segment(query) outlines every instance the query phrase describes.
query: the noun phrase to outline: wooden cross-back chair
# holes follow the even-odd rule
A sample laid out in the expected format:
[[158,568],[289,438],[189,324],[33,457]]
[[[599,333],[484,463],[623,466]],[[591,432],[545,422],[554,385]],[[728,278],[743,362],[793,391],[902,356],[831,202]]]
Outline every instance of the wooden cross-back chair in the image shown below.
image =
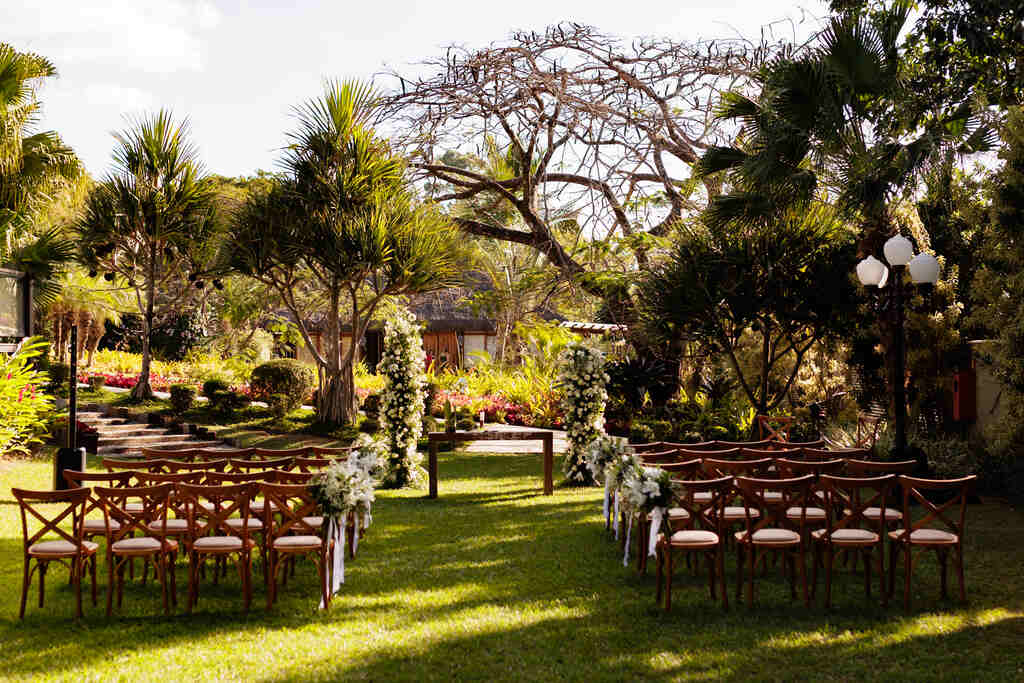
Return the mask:
[[280,459],[285,458],[292,459],[296,457],[305,457],[310,455],[310,447],[298,447],[300,448],[280,449],[253,448],[253,456],[259,458],[263,458]]
[[166,524],[166,535],[174,538],[180,542],[184,542],[187,538],[188,534],[187,512],[184,501],[180,495],[180,484],[199,484],[206,479],[206,473],[202,471],[182,471],[170,473],[133,472],[133,477],[140,487],[149,487],[167,484],[175,486],[168,499],[168,517],[166,521],[156,520],[149,524],[150,531],[157,532],[162,524]]
[[337,458],[349,455],[353,450],[357,450],[356,446],[336,447],[311,446],[307,449],[309,453],[309,457],[324,458]]
[[681,457],[687,460],[697,458],[701,459],[706,458],[712,458],[721,460],[738,459],[742,450],[738,448],[730,448],[728,449],[713,449],[699,450],[679,449],[679,453]]
[[[96,579],[95,556],[99,545],[84,539],[84,522],[90,491],[84,487],[59,491],[34,491],[13,487],[12,492],[19,506],[22,525],[23,545],[23,576],[19,615],[19,620],[24,617],[32,575],[38,572],[39,594],[39,608],[44,607],[45,589],[45,575],[51,562],[57,562],[68,567],[72,586],[76,597],[76,616],[80,618],[82,614],[81,580],[91,559],[92,592],[94,605],[96,600]],[[38,523],[40,528],[30,531],[30,517],[33,524]],[[66,520],[70,522],[70,532],[61,526]],[[59,506],[56,510],[51,511],[48,506]],[[45,540],[48,536],[56,536],[56,539]]]
[[179,461],[191,461],[197,458],[202,449],[189,448],[181,449],[173,449],[157,447],[143,447],[141,450],[142,457],[148,459],[171,459]]
[[217,460],[210,460],[190,462],[167,461],[166,468],[169,473],[176,473],[189,472],[200,473],[204,480],[209,473],[216,472],[222,472],[226,469],[228,462],[225,458]]
[[757,460],[768,458],[784,458],[797,457],[800,453],[800,449],[781,449],[759,448],[750,448],[744,447],[740,449],[740,458]]
[[769,438],[756,441],[735,441],[717,440],[713,442],[716,450],[738,448],[744,448],[765,449],[770,448],[773,442]]
[[809,524],[825,524],[827,520],[826,510],[824,506],[825,495],[821,487],[821,476],[827,474],[836,475],[841,473],[845,467],[845,459],[835,459],[824,461],[811,461],[776,458],[775,465],[778,475],[782,478],[794,478],[806,475],[811,475],[815,478],[811,486],[811,495],[803,509],[790,508],[785,511],[786,517],[790,522],[795,523],[802,518]]
[[202,448],[197,450],[196,456],[198,460],[245,459],[253,457],[256,450],[255,448],[229,449]]
[[[167,535],[168,506],[176,485],[168,483],[150,487],[115,488],[98,487],[93,490],[101,502],[107,524],[107,565],[108,571],[107,616],[112,614],[114,592],[116,591],[118,608],[122,606],[125,569],[132,560],[138,558],[153,566],[160,583],[164,612],[169,615],[171,603],[176,605],[175,557],[179,547],[178,542]],[[138,501],[138,510],[125,503]],[[116,526],[109,522],[116,521]]]
[[338,461],[342,461],[346,458],[318,457],[298,457],[294,459],[294,465],[301,473],[308,473],[322,470],[328,467],[333,463]]
[[[64,478],[72,488],[88,487],[99,484],[111,488],[121,488],[128,487],[133,478],[133,473],[129,470],[110,472],[85,472],[73,470],[63,470]],[[99,500],[89,487],[90,493],[85,513],[86,517],[83,524],[83,540],[91,541],[96,537],[105,537],[106,531],[106,524],[102,515],[102,507]]]
[[678,462],[680,459],[679,451],[675,449],[666,449],[668,450],[650,451],[645,451],[638,454],[638,456],[645,465],[654,465]]
[[102,457],[101,461],[101,465],[109,472],[129,470],[134,471],[166,472],[166,460],[160,459],[151,459],[149,460],[137,459]]
[[[770,457],[757,460],[727,460],[712,458],[703,458],[702,463],[702,468],[705,478],[712,479],[727,477],[734,478],[740,476],[765,476],[774,461]],[[759,518],[760,512],[755,509],[750,509],[740,501],[741,505],[736,505],[736,499],[740,494],[739,490],[734,486],[723,510],[722,514],[723,522],[731,525],[737,523],[745,521],[750,514]],[[703,492],[695,492],[695,502],[711,502],[711,495]]]
[[236,564],[242,585],[244,608],[248,612],[251,603],[252,593],[251,571],[252,553],[257,544],[250,534],[263,530],[262,524],[254,528],[249,508],[254,490],[258,485],[253,482],[220,486],[211,486],[183,484],[178,487],[187,511],[189,566],[189,591],[187,611],[191,612],[199,597],[200,570],[206,557],[212,557],[218,560],[236,556]]
[[[887,474],[898,475],[911,475],[917,467],[917,460],[910,460],[883,462],[877,462],[844,456],[846,460],[846,475],[853,477],[873,477]],[[885,522],[890,529],[901,523],[903,519],[902,509],[895,507],[887,506],[884,511]],[[871,521],[875,521],[883,515],[883,511],[876,507],[870,507],[865,510],[865,518]],[[893,505],[899,505],[899,501],[894,501]]]
[[[669,472],[673,480],[696,479],[701,467],[701,459],[693,459],[686,461],[679,461],[677,456],[670,461],[649,463],[644,464]],[[651,529],[652,515],[648,514],[640,518],[639,529],[637,536],[637,566],[639,571],[646,572],[647,564],[647,551],[650,533],[660,533],[661,529]],[[684,509],[672,506],[668,510],[663,522],[670,529],[689,523],[689,513]]]
[[288,471],[278,470],[273,472],[273,480],[275,483],[288,484],[307,484],[318,473],[311,471]]
[[859,448],[865,448],[869,449],[873,448],[877,440],[880,429],[885,420],[881,417],[862,414],[858,414],[857,427],[855,437],[855,446]]
[[[736,478],[736,484],[748,512],[745,519],[745,530],[734,533],[737,549],[737,601],[740,597],[743,583],[744,560],[748,561],[747,603],[752,606],[754,601],[754,585],[759,552],[778,552],[782,554],[789,578],[792,598],[796,600],[796,576],[798,567],[805,605],[810,606],[805,557],[806,542],[803,530],[806,525],[806,518],[802,516],[797,522],[797,531],[790,529],[784,512],[791,508],[806,509],[814,475],[806,475],[801,477],[786,479],[760,479],[741,476]],[[781,500],[769,502],[765,497],[768,491],[780,494]],[[758,509],[761,515],[755,516],[748,511]]]
[[814,439],[816,440],[804,441],[791,441],[779,442],[771,447],[776,448],[790,450],[800,450],[806,448],[816,448],[818,449],[826,447],[826,443],[824,439]]
[[793,416],[779,416],[757,415],[756,419],[758,425],[759,439],[783,442],[788,441],[788,432],[795,420]]
[[[948,480],[929,480],[899,475],[898,481],[902,490],[903,528],[889,532],[890,544],[890,597],[894,590],[896,562],[899,556],[903,556],[905,573],[904,588],[904,608],[909,610],[911,602],[911,579],[915,563],[914,550],[918,549],[922,553],[932,549],[936,554],[940,565],[941,597],[948,598],[947,583],[948,558],[952,552],[957,573],[961,600],[966,601],[963,559],[963,541],[968,497],[973,491],[977,479],[976,475]],[[906,521],[911,520],[911,502],[919,503],[924,515],[908,525]],[[934,503],[927,494],[949,497],[944,503]]]
[[[664,580],[665,610],[670,612],[673,578],[673,552],[696,552],[704,554],[708,562],[710,596],[712,600],[716,600],[716,579],[720,587],[723,607],[728,609],[728,597],[724,574],[724,535],[725,531],[724,510],[733,489],[733,477],[722,477],[717,479],[682,481],[675,481],[673,485],[676,495],[673,504],[686,512],[688,520],[697,521],[698,529],[691,523],[687,529],[670,528],[668,534],[660,534],[657,545],[657,599],[660,603]],[[694,499],[699,492],[707,502],[698,502]]]
[[879,548],[878,561],[878,573],[883,606],[888,602],[884,556],[885,522],[879,517],[869,521],[864,512],[870,507],[884,508],[891,495],[895,480],[894,474],[865,478],[839,477],[824,473],[820,478],[821,487],[825,494],[825,507],[828,517],[826,527],[812,532],[815,555],[812,583],[812,596],[816,591],[818,570],[824,550],[825,590],[825,608],[831,606],[831,592],[836,550],[858,551],[863,555],[865,598],[871,600],[871,582],[872,554],[875,548]]
[[228,470],[231,472],[246,472],[270,470],[290,470],[293,464],[293,457],[281,457],[283,458],[246,460],[240,459],[232,459],[228,461]]
[[[260,490],[268,504],[263,520],[267,535],[267,543],[269,555],[267,609],[271,609],[276,598],[278,572],[285,559],[300,556],[311,556],[317,565],[321,586],[322,600],[325,608],[329,606],[330,598],[328,587],[328,552],[343,552],[343,549],[329,549],[327,540],[322,536],[322,523],[318,526],[311,523],[318,515],[317,503],[305,484],[283,484],[261,483]],[[279,511],[280,521],[276,521],[271,511],[271,504]]]

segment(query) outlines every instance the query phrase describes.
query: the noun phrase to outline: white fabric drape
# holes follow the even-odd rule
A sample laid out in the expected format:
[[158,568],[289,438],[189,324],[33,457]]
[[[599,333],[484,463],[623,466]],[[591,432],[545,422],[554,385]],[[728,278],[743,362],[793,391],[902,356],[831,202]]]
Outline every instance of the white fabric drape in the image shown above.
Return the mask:
[[617,492],[614,497],[614,521],[615,539],[618,540],[620,536],[620,514],[619,497]]
[[[328,525],[327,538],[328,548],[331,553],[330,562],[330,572],[329,589],[331,597],[337,593],[344,582],[344,558],[346,547],[346,526],[344,518],[340,519],[331,517]],[[320,609],[325,609],[325,604],[321,597]]]
[[626,538],[623,562],[623,567],[628,567],[629,563],[631,540],[631,531],[633,524],[633,517],[631,514],[627,520],[626,533]]
[[610,527],[610,503],[612,481],[606,476],[604,484],[603,514],[606,520],[606,529]]
[[661,507],[657,507],[652,510],[651,515],[649,539],[647,552],[650,557],[656,557],[657,536],[661,529],[663,519],[666,509]]

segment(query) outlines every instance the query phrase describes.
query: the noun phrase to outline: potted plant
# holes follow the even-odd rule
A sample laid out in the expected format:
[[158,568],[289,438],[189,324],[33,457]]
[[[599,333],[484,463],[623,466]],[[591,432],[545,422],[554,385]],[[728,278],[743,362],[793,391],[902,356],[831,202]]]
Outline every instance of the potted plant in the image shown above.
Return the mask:
[[[76,446],[85,448],[87,452],[94,455],[97,454],[99,434],[95,427],[81,421],[76,421]],[[68,422],[66,417],[61,417],[55,421],[53,429],[53,435],[58,444],[67,444],[67,436]]]

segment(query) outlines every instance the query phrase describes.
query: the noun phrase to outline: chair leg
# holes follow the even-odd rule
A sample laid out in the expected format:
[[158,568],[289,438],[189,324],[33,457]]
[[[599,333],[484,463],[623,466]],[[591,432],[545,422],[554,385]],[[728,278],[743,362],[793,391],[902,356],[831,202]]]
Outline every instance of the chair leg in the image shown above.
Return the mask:
[[40,561],[38,564],[39,570],[39,592],[38,596],[39,600],[39,606],[41,609],[44,605],[45,589],[45,575],[48,568],[48,563],[44,561]]
[[96,607],[98,603],[97,586],[97,568],[98,560],[95,552],[90,559],[91,589],[93,607]]
[[742,543],[736,542],[737,556],[737,574],[736,593],[735,598],[737,603],[740,603],[742,598],[742,592],[744,569],[744,548]]
[[888,594],[889,598],[894,598],[897,560],[899,548],[898,541],[890,540],[889,555],[889,575]]
[[108,552],[107,573],[108,577],[107,592],[107,598],[106,613],[108,618],[112,615],[113,595],[115,589],[116,577],[116,572],[112,555]]
[[671,600],[673,577],[674,572],[673,565],[673,555],[671,546],[668,546],[666,550],[666,570],[665,589],[666,593],[665,602],[665,609],[667,613],[671,608]]
[[749,582],[747,588],[747,601],[749,607],[753,607],[754,601],[754,585],[756,572],[757,556],[756,546],[751,542],[749,545]]
[[252,559],[249,552],[244,552],[241,559],[243,575],[243,589],[244,611],[248,612],[251,606],[252,592],[251,579]]
[[169,560],[170,582],[170,591],[171,605],[176,609],[177,605],[176,564],[176,553],[171,553],[168,559]]
[[816,599],[816,591],[818,582],[819,570],[819,565],[822,561],[821,556],[821,544],[812,540],[813,553],[812,568],[812,575],[810,587],[810,593],[812,601]]
[[831,607],[831,593],[833,578],[833,574],[835,559],[835,550],[831,543],[826,546],[825,553],[825,605],[826,609]]
[[[321,584],[321,588],[324,606],[325,611],[330,607],[330,595],[328,586],[327,565],[327,557],[326,552],[322,551],[319,554],[318,571]],[[340,552],[344,552],[343,548]]]
[[82,602],[82,597],[81,584],[84,573],[86,558],[78,557],[71,561],[71,568],[70,572],[72,583],[72,587],[75,592],[76,598],[76,618],[80,619],[83,615]]
[[269,556],[269,562],[267,571],[268,575],[267,594],[267,603],[266,608],[269,612],[273,605],[276,589],[277,557],[276,551],[271,550]]
[[664,577],[664,557],[665,549],[662,544],[657,545],[656,566],[656,604],[660,604],[663,590],[662,584]]
[[802,591],[805,607],[810,607],[810,597],[807,579],[806,565],[805,548],[801,545],[798,550],[798,564],[800,580],[802,587]]
[[710,597],[713,602],[716,598],[716,583],[715,579],[716,569],[716,565],[715,554],[709,552],[705,553],[709,577],[709,589]]
[[186,609],[188,614],[191,614],[194,607],[197,601],[198,593],[198,584],[199,572],[197,555],[194,550],[189,553],[189,581],[187,605]]
[[27,554],[25,555],[23,566],[23,575],[22,590],[19,614],[19,619],[23,619],[25,612],[27,600],[27,596],[30,585],[30,565],[31,561]]
[[865,598],[869,603],[871,598],[871,593],[872,553],[872,548],[869,546],[863,550],[864,574]]
[[168,571],[165,560],[165,556],[158,555],[154,556],[154,572],[161,583],[161,594],[164,613],[169,616],[170,612],[170,606],[167,582],[167,575]]
[[905,610],[909,611],[911,602],[911,579],[913,567],[913,548],[908,543],[904,549],[905,573],[904,596],[904,604]]
[[721,589],[723,608],[727,610],[729,606],[728,599],[728,591],[725,580],[724,561],[724,551],[723,544],[720,543],[716,550],[717,570],[719,577],[719,582]]
[[883,607],[888,607],[888,596],[887,585],[888,581],[887,576],[888,574],[885,562],[885,548],[883,539],[879,544],[878,552],[879,562],[879,589],[881,596],[881,603]]

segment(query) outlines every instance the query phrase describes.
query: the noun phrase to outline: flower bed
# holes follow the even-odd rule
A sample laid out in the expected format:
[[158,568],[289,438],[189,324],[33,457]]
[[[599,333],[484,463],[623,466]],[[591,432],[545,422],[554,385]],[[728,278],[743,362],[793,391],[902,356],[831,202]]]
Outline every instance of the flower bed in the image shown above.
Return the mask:
[[[545,420],[544,415],[554,412],[549,410],[535,410],[534,406],[516,404],[503,397],[494,395],[472,396],[462,392],[442,389],[436,393],[434,415],[438,414],[438,407],[449,401],[456,410],[466,408],[474,416],[483,411],[487,422],[501,422],[512,425],[533,426],[558,428],[563,425],[562,415],[557,412]],[[551,400],[543,399],[538,402],[538,406],[549,404]]]

